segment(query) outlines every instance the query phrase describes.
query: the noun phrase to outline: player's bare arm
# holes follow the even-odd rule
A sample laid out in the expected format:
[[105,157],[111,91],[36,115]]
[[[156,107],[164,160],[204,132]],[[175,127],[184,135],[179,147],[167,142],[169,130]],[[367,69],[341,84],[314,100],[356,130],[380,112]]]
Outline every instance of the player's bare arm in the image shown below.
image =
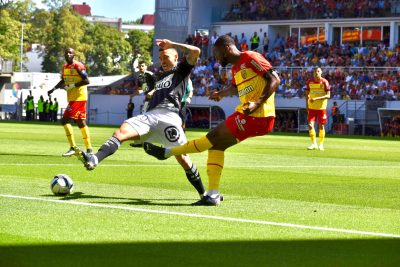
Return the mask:
[[61,79],[59,83],[57,83],[55,87],[47,92],[49,96],[57,89],[63,89],[67,91],[73,88],[82,86],[87,85],[90,83],[87,75],[86,72],[81,71],[83,70],[78,69],[77,71],[80,76],[82,77],[82,81],[75,83],[77,84],[66,85],[64,79]]
[[145,91],[139,87],[139,88],[135,90],[131,95],[130,93],[130,98],[132,98],[143,93]]
[[246,115],[250,114],[256,110],[266,102],[269,97],[273,94],[280,83],[280,79],[276,71],[272,70],[273,71],[267,71],[263,76],[266,80],[267,81],[262,93],[258,100],[254,102],[250,101],[246,103],[244,103],[243,107],[243,111]]
[[47,92],[48,96],[49,96],[57,89],[64,88],[65,86],[65,84],[64,79],[61,79],[54,87]]
[[82,80],[83,81],[77,82],[75,85],[74,83],[75,87],[85,86],[83,85],[88,85],[90,82],[88,78],[88,76],[86,72],[87,71],[81,71],[83,70],[79,69],[77,71],[80,76],[81,76]]
[[322,100],[329,99],[330,97],[330,91],[326,91],[326,94],[322,96],[312,98],[310,101],[313,102],[313,101]]
[[309,91],[307,90],[305,90],[305,98],[306,106],[306,110],[308,110],[308,105],[309,95]]
[[156,43],[160,48],[164,49],[175,48],[175,49],[183,51],[186,56],[186,58],[187,62],[191,65],[195,65],[196,64],[200,54],[200,49],[197,47],[190,45],[179,43],[173,42],[167,39],[156,39]]
[[238,91],[236,86],[235,85],[231,85],[227,87],[220,91],[216,90],[211,93],[209,97],[210,100],[219,101],[223,98],[227,96],[236,95],[238,94]]

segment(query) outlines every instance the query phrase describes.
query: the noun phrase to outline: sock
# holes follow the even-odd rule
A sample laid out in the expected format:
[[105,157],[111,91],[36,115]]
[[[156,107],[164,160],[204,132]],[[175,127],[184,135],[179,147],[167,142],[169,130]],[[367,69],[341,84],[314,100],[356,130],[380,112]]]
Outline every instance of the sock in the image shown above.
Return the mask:
[[310,131],[309,129],[309,135],[313,144],[316,144],[316,133],[314,128],[313,127]]
[[88,126],[84,126],[86,127],[80,128],[82,135],[84,144],[85,144],[86,149],[92,149],[91,141],[90,136],[89,130]]
[[102,145],[96,154],[95,154],[98,159],[99,163],[107,157],[113,154],[117,151],[121,144],[120,140],[114,136],[112,136]]
[[209,180],[209,190],[218,190],[219,188],[220,180],[222,171],[224,164],[224,151],[218,150],[209,150],[208,153],[207,168],[207,172]]
[[320,144],[323,144],[324,143],[325,135],[325,129],[320,129],[319,132],[319,138]]
[[194,163],[191,168],[187,170],[185,170],[186,176],[188,180],[197,191],[200,195],[203,195],[205,193],[205,189],[203,184],[199,173],[196,165]]
[[202,152],[206,150],[207,150],[213,146],[206,136],[204,136],[198,139],[192,140],[183,145],[169,149],[166,149],[165,157],[169,157],[173,155],[178,155],[194,153]]
[[67,124],[63,125],[65,132],[67,138],[70,146],[71,147],[77,146],[76,145],[73,133],[73,129],[71,124]]

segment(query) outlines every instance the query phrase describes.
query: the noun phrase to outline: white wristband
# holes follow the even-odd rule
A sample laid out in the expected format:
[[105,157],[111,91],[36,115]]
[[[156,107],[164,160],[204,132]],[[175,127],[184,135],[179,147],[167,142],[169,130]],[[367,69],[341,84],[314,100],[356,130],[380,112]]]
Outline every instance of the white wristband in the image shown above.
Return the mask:
[[71,90],[71,89],[75,88],[75,84],[69,84],[71,85],[67,85],[64,89],[67,91]]

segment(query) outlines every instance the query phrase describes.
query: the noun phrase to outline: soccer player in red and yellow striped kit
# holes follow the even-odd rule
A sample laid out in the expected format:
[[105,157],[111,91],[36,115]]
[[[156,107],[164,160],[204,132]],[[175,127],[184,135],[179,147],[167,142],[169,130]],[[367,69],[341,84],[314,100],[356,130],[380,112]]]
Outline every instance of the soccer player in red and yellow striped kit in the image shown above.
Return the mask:
[[71,123],[71,119],[75,121],[80,129],[87,152],[92,153],[92,147],[90,135],[88,127],[86,123],[86,104],[88,95],[87,90],[87,86],[89,83],[86,67],[81,63],[74,60],[75,52],[73,48],[67,48],[64,53],[64,56],[67,63],[63,65],[62,69],[61,80],[54,88],[48,91],[49,97],[55,89],[61,88],[67,91],[67,95],[68,105],[64,113],[61,121],[65,131],[70,147],[70,149],[62,156],[67,157],[72,156],[75,152],[76,144]]
[[[314,77],[307,81],[305,95],[306,93],[306,106],[308,113],[308,119],[309,133],[312,143],[307,149],[312,150],[319,149],[323,151],[324,149],[325,129],[325,125],[327,121],[327,111],[326,111],[328,99],[330,98],[330,87],[329,83],[326,79],[322,77],[322,71],[320,67],[315,67],[313,71]],[[316,132],[314,127],[316,120],[318,120],[319,136],[320,143],[318,148],[316,138]]]
[[233,66],[231,70],[233,75],[232,85],[224,90],[214,92],[209,98],[218,101],[224,97],[236,94],[239,96],[240,103],[236,108],[235,112],[228,117],[225,121],[210,131],[207,135],[195,140],[192,140],[183,145],[169,149],[162,148],[149,143],[144,142],[144,148],[147,153],[159,159],[165,159],[173,155],[177,155],[202,152],[208,149],[207,171],[209,182],[209,187],[205,196],[193,205],[199,205],[214,206],[219,205],[222,198],[219,192],[220,179],[224,163],[224,151],[228,148],[250,137],[261,136],[271,132],[273,128],[275,115],[275,107],[274,100],[275,90],[281,81],[271,65],[261,54],[252,51],[240,52],[236,47],[233,39],[227,35],[223,35],[214,43],[214,54],[219,62],[224,67],[230,62]]

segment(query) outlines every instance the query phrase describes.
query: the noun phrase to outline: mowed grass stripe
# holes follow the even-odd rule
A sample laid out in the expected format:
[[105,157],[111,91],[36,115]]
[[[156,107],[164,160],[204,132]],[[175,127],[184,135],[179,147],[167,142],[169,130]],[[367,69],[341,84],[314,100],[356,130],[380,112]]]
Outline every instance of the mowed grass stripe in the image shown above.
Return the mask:
[[[295,166],[297,165],[271,165],[265,164],[267,165],[254,165],[250,166],[246,165],[224,166],[231,168],[275,168],[279,169],[286,168],[320,168],[341,169],[345,168],[352,169],[374,169],[379,168],[392,169],[396,169],[400,168],[400,166],[381,166],[383,165],[375,166],[371,165],[365,166],[343,165],[301,165]],[[98,166],[99,167],[103,166],[105,167],[163,167],[177,167],[177,164],[155,164],[151,163],[147,164],[134,164],[136,163],[128,164],[109,164],[106,163]],[[82,166],[82,164],[76,164],[54,163],[0,163],[0,166]]]
[[75,201],[71,201],[57,200],[33,197],[10,195],[4,194],[0,194],[0,197],[18,199],[49,202],[66,204],[73,205],[77,205],[94,207],[101,208],[124,210],[128,211],[150,213],[181,216],[225,221],[266,225],[281,227],[285,227],[301,229],[307,229],[317,231],[322,231],[344,233],[359,235],[373,236],[377,237],[400,238],[400,235],[385,233],[370,232],[348,229],[333,228],[327,227],[302,225],[298,224],[284,223],[268,221],[254,220],[226,217],[221,216],[207,215],[202,215],[198,214],[177,212],[148,209],[127,207],[115,205],[110,205],[95,203],[91,203]]

